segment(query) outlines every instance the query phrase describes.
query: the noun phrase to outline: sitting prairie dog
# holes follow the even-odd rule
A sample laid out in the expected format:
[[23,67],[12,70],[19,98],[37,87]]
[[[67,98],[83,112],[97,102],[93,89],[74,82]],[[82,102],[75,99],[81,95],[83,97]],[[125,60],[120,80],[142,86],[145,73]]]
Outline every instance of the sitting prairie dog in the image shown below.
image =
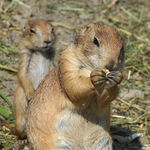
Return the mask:
[[54,56],[55,58],[55,52],[53,48],[52,47],[52,43],[54,38],[53,31],[53,26],[49,23],[41,19],[36,19],[26,23],[24,29],[23,36],[21,40],[20,47],[21,51],[19,56],[20,56],[18,76],[18,85],[15,94],[14,104],[15,116],[15,129],[16,133],[21,137],[19,138],[26,138],[25,127],[25,118],[26,110],[28,106],[28,102],[31,98],[34,92],[37,88],[42,80],[46,75],[55,65]]
[[[34,94],[27,110],[26,127],[28,139],[34,149],[39,150],[105,150],[112,150],[112,140],[109,134],[110,122],[110,102],[116,98],[119,90],[119,85],[122,80],[122,71],[124,64],[124,58],[123,41],[116,29],[108,25],[101,23],[93,23],[80,30],[79,33],[75,39],[61,55],[59,64],[48,73]],[[109,70],[106,77],[105,69]]]

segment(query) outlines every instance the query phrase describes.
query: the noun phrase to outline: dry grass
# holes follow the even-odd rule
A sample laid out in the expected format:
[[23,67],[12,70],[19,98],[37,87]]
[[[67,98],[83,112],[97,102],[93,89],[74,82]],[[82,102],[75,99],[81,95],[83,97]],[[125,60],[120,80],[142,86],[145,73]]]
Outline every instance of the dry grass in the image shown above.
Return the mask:
[[[135,96],[130,99],[124,99],[119,96],[116,100],[112,102],[111,133],[113,135],[120,135],[124,137],[128,137],[134,133],[140,133],[146,140],[150,139],[150,38],[150,14],[148,10],[150,6],[148,1],[142,1],[138,0],[127,1],[111,0],[113,1],[106,0],[94,6],[90,3],[92,5],[87,4],[86,6],[84,1],[77,2],[64,0],[60,1],[57,7],[57,2],[53,2],[43,1],[35,2],[33,6],[44,7],[46,10],[46,12],[55,11],[61,11],[70,13],[70,16],[72,13],[81,14],[92,15],[94,19],[92,21],[96,22],[100,21],[113,26],[118,29],[123,38],[125,42],[125,47],[126,57],[124,73],[124,80],[121,85],[121,92],[127,89],[135,89],[142,92],[144,95],[144,99]],[[6,148],[11,149],[16,147],[15,145],[17,138],[13,131],[6,128],[2,127],[0,131],[1,136],[0,137],[0,148]],[[24,7],[28,7],[28,5],[18,0],[14,0],[5,8],[1,2],[0,8],[1,14],[1,19],[11,22],[14,27],[15,32],[21,32],[14,24],[10,16],[12,15],[13,10],[11,5],[23,5]],[[118,150],[123,149],[128,149],[132,150],[141,149],[150,149],[150,141],[146,143],[137,144],[137,141],[131,139],[124,143],[116,143],[114,140],[114,149]],[[81,25],[71,25],[67,22],[58,22],[52,21],[53,25],[57,28],[58,27],[69,30],[69,32],[77,32]],[[8,122],[8,123],[12,123],[13,119],[10,115],[11,115],[13,110],[11,107],[11,111],[7,111],[1,104],[0,107],[0,118]],[[0,57],[0,68],[5,69],[12,72],[13,71],[18,72],[15,68],[8,67],[10,60],[5,60]],[[0,44],[0,52],[10,54],[13,53],[19,53],[15,50],[13,48],[4,46],[5,45]],[[0,84],[4,84],[6,79],[4,77],[0,77]],[[3,29],[0,34],[4,36],[7,34],[7,29]],[[1,114],[3,110],[5,113]],[[5,100],[6,98],[1,95]]]

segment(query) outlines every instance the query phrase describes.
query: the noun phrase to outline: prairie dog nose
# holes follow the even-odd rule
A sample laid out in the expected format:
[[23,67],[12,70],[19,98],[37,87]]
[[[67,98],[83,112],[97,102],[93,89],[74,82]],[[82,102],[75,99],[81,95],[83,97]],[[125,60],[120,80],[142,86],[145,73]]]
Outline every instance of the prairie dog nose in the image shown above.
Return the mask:
[[110,70],[110,71],[114,69],[115,65],[115,62],[114,61],[110,61],[105,67],[106,69]]
[[44,41],[44,43],[49,44],[52,42],[50,41]]

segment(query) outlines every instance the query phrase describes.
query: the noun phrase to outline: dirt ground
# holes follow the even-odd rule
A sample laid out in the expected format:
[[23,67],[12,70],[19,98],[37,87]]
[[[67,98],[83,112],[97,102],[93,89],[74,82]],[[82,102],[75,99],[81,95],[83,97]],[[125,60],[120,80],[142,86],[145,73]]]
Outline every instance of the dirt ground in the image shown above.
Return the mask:
[[[116,134],[124,137],[128,137],[134,133],[141,133],[142,137],[137,138],[133,140],[129,140],[128,142],[118,142],[118,140],[114,139],[114,149],[119,150],[127,150],[150,149],[150,112],[146,113],[144,112],[150,109],[150,67],[147,65],[145,70],[137,71],[136,66],[139,67],[138,61],[132,55],[139,53],[134,49],[142,49],[141,55],[139,62],[144,60],[148,64],[150,56],[150,49],[148,48],[150,42],[146,34],[150,36],[150,32],[146,29],[150,29],[150,17],[147,16],[145,24],[147,25],[142,27],[140,31],[138,29],[138,21],[133,16],[139,17],[142,12],[150,16],[150,2],[147,0],[144,1],[140,0],[130,0],[132,1],[124,0],[88,0],[90,1],[82,0],[78,1],[64,0],[17,0],[13,3],[9,0],[0,0],[0,43],[2,47],[18,50],[19,42],[22,35],[22,30],[25,23],[29,20],[37,18],[45,19],[53,24],[56,37],[54,47],[56,51],[56,62],[58,62],[61,53],[74,39],[79,29],[93,22],[103,22],[112,25],[117,28],[125,41],[126,63],[124,73],[124,81],[123,81],[118,99],[112,103],[112,113],[111,134],[114,135]],[[0,90],[9,100],[13,104],[15,90],[17,83],[17,73],[1,67],[0,72]],[[12,51],[7,54],[0,49],[0,64],[17,70],[18,66],[18,53]],[[0,148],[7,149],[18,149],[12,146],[12,145],[19,140],[14,132],[8,131],[6,135],[7,139],[0,135]],[[135,122],[131,123],[124,121],[128,117],[136,118],[141,115],[146,114],[138,120],[134,120]],[[10,111],[6,102],[0,97],[0,104]],[[130,13],[130,10],[141,11],[140,15]],[[134,27],[130,26],[132,18],[134,21]],[[137,38],[130,38],[135,32]],[[19,149],[29,149],[27,145]],[[141,38],[138,34],[138,32],[143,32]],[[117,116],[124,117],[123,122],[119,117]],[[137,61],[136,65],[132,62]],[[132,52],[132,46],[134,50]],[[8,142],[9,139],[12,142]]]

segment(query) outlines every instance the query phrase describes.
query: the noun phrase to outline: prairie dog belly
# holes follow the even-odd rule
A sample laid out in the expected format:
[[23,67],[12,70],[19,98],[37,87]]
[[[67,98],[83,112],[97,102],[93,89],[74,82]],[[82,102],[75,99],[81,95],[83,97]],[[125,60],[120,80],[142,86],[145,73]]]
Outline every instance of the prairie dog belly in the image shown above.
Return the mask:
[[[110,145],[108,146],[109,140],[110,142],[110,137],[108,133],[100,126],[88,121],[81,116],[73,112],[65,111],[64,110],[64,114],[61,114],[61,115],[56,122],[55,125],[57,140],[57,150],[98,150],[103,149],[104,146],[112,147]],[[58,137],[57,135],[58,132]]]
[[52,60],[48,59],[45,59],[41,53],[35,53],[34,55],[33,53],[32,59],[30,63],[30,68],[32,68],[34,69],[30,69],[30,70],[29,74],[32,79],[32,82],[35,90],[36,90],[40,83],[50,70],[51,69],[53,68]]

